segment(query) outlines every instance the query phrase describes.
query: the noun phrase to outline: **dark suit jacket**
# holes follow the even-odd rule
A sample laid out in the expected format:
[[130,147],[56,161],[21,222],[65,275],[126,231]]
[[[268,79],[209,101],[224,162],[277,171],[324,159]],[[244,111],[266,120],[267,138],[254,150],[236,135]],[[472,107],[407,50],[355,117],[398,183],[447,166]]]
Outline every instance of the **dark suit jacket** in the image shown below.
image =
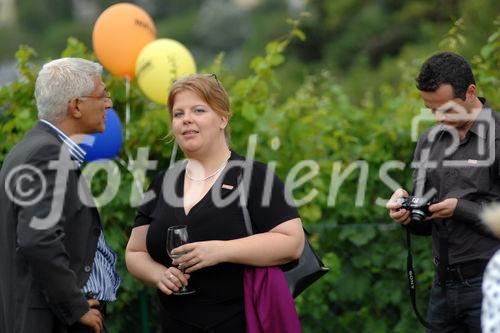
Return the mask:
[[[78,184],[81,173],[78,168],[59,173],[59,176],[66,174],[66,179],[57,176],[55,170],[48,165],[50,161],[59,159],[61,148],[66,149],[55,132],[44,123],[39,122],[7,156],[0,171],[0,332],[18,333],[64,332],[84,314],[88,311],[88,304],[81,290],[88,279],[91,269],[101,228],[100,218],[96,209],[84,205],[78,193]],[[53,202],[62,205],[62,213],[48,225],[38,230],[42,224],[33,223],[33,217],[46,218],[53,207]],[[29,165],[40,171],[47,182],[43,192],[43,183],[33,171],[24,167],[22,172],[15,167]],[[41,197],[28,204],[12,201],[12,197],[34,199],[40,193]],[[90,195],[87,186],[82,186],[83,192],[89,199]]]

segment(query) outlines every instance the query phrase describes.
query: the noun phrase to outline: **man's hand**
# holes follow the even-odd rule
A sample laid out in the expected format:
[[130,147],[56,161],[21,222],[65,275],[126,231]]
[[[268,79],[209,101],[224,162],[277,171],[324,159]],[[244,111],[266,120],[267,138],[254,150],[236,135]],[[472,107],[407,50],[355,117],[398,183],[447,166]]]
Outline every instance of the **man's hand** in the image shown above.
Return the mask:
[[91,327],[94,331],[94,333],[100,333],[103,329],[103,317],[99,310],[92,308],[94,307],[98,307],[100,302],[94,299],[90,299],[88,300],[89,306],[90,308],[88,312],[83,315],[79,320],[79,323],[83,324],[83,325]]
[[437,203],[433,204],[429,206],[429,210],[432,214],[431,216],[426,219],[448,218],[452,216],[454,216],[453,215],[458,203],[458,199],[456,198],[449,198]]
[[392,219],[397,222],[404,225],[408,224],[411,220],[409,211],[405,209],[401,209],[401,203],[398,203],[397,200],[398,198],[405,197],[409,196],[408,192],[403,189],[397,189],[392,195],[386,205],[386,208],[389,209],[389,214]]

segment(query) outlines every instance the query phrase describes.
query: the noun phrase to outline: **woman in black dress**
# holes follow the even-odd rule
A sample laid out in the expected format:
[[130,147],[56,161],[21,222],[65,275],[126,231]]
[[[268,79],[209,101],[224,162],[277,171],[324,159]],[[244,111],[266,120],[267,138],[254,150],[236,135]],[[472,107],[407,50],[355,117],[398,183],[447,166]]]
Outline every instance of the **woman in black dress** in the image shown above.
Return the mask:
[[[246,231],[238,194],[239,177],[243,172],[243,158],[228,148],[228,126],[230,115],[230,106],[227,94],[215,75],[195,74],[175,82],[170,90],[168,107],[172,124],[172,133],[187,159],[173,168],[159,173],[152,181],[149,190],[155,194],[153,199],[145,200],[138,211],[126,251],[126,261],[129,272],[143,282],[157,288],[161,307],[161,321],[163,332],[245,332],[243,272],[245,266],[271,266],[280,265],[299,258],[303,250],[304,238],[301,222],[296,208],[287,195],[283,184],[264,164],[254,161],[246,162],[245,181],[248,199],[247,203],[255,234],[249,237]],[[178,250],[186,254],[172,262],[166,251],[166,240],[167,228],[174,225],[188,225],[190,242]],[[182,285],[188,285],[197,291],[189,295],[173,295]],[[184,273],[177,266],[182,265]]]

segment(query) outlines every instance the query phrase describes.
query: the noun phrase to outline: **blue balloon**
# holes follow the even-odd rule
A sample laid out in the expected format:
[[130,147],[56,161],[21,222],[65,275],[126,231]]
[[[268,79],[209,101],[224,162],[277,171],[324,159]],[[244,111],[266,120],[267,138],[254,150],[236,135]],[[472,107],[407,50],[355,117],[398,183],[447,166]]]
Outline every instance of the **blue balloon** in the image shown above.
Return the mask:
[[112,159],[118,155],[121,149],[123,141],[122,128],[120,120],[118,116],[113,108],[108,108],[105,123],[105,131],[102,133],[97,133],[86,136],[79,146],[86,152],[85,161],[89,162],[99,160],[106,159],[104,160]]

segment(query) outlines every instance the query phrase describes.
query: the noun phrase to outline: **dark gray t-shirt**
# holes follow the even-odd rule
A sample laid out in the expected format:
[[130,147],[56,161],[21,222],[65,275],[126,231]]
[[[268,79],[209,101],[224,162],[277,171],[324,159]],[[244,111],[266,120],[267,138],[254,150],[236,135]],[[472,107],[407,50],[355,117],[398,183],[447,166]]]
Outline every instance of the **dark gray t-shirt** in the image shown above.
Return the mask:
[[479,215],[483,207],[492,202],[500,202],[500,172],[498,164],[500,160],[500,117],[485,100],[481,99],[484,106],[475,122],[462,141],[441,125],[437,125],[429,129],[420,137],[414,154],[413,167],[416,167],[415,163],[428,162],[428,168],[423,172],[415,169],[413,178],[414,194],[425,194],[435,189],[434,198],[440,201],[450,198],[458,198],[458,204],[452,217],[447,219],[436,219],[419,223],[412,222],[407,226],[413,234],[428,235],[432,234],[433,244],[433,255],[439,259],[439,234],[448,231],[448,247],[449,265],[474,260],[489,260],[500,246],[500,241],[491,234],[482,224]]

